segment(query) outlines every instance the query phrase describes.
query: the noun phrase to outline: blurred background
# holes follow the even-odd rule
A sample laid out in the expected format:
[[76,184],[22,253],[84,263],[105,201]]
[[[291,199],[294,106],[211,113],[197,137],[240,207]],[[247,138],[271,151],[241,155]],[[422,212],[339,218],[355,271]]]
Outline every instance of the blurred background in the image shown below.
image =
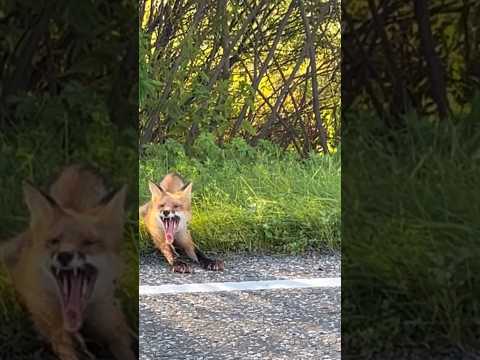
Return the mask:
[[480,173],[480,93],[480,30],[478,23],[480,3],[471,1],[383,1],[367,0],[344,2],[342,9],[342,120],[342,358],[402,359],[429,358],[476,359],[480,357],[480,310],[477,303],[480,293],[479,269],[480,193],[477,186]]

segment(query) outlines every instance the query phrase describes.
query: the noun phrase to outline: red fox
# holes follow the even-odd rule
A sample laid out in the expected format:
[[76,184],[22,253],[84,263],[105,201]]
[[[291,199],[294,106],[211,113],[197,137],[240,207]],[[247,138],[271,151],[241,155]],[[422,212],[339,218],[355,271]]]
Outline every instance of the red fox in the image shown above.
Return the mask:
[[124,228],[124,206],[126,194],[125,186],[118,191],[107,193],[103,180],[94,172],[80,165],[74,165],[65,169],[47,194],[24,182],[24,195],[30,214],[30,223],[27,230],[0,248],[0,260],[4,260],[20,300],[27,308],[37,329],[51,344],[53,350],[61,360],[76,360],[80,358],[75,345],[76,340],[88,354],[79,330],[89,331],[94,337],[106,343],[116,359],[129,360],[137,359],[131,348],[130,330],[114,298],[115,283],[121,271],[120,247]]
[[180,250],[193,260],[208,270],[219,271],[224,270],[224,262],[220,260],[214,260],[207,257],[200,251],[193,241],[187,226],[192,216],[191,205],[192,183],[185,183],[183,179],[177,173],[168,173],[158,185],[149,181],[149,188],[151,195],[151,200],[147,203],[139,208],[139,217],[144,219],[145,226],[151,237],[155,245],[162,253],[174,272],[187,273],[193,272],[191,267],[186,263],[178,259],[176,255],[176,250]]

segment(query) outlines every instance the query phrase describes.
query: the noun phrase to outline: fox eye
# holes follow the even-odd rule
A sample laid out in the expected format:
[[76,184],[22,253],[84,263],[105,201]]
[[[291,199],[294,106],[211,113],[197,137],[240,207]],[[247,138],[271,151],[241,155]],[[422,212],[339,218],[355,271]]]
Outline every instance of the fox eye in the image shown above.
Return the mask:
[[159,208],[163,208],[165,205],[165,203],[162,203],[158,205]]
[[51,246],[55,246],[59,244],[60,240],[58,238],[55,238],[48,240],[48,245]]
[[85,246],[92,246],[96,244],[97,242],[97,241],[90,239],[85,240],[83,243]]
[[175,209],[178,209],[182,206],[177,204],[176,204],[172,207]]

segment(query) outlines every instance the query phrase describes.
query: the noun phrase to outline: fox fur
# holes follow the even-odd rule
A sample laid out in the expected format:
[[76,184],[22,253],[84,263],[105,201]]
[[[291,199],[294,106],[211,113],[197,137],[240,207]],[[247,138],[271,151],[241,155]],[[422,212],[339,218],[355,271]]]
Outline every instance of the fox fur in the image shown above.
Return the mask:
[[131,332],[114,296],[115,284],[122,270],[120,251],[124,226],[126,187],[112,193],[108,192],[102,178],[88,168],[78,164],[65,168],[46,194],[27,183],[23,184],[24,196],[30,215],[30,224],[24,232],[0,246],[0,260],[4,262],[21,301],[27,309],[38,331],[48,340],[57,356],[62,360],[80,360],[77,344],[87,353],[80,330],[88,331],[92,338],[105,343],[117,360],[132,360],[137,358],[131,348]]
[[224,269],[224,261],[211,259],[205,256],[194,243],[188,228],[188,224],[192,217],[191,199],[192,197],[192,183],[186,183],[178,173],[168,173],[159,184],[149,181],[149,188],[151,195],[151,200],[139,208],[139,217],[143,220],[147,230],[156,248],[160,250],[174,272],[186,273],[193,272],[190,265],[180,260],[177,255],[177,250],[185,254],[195,262],[199,264],[208,270],[218,271]]

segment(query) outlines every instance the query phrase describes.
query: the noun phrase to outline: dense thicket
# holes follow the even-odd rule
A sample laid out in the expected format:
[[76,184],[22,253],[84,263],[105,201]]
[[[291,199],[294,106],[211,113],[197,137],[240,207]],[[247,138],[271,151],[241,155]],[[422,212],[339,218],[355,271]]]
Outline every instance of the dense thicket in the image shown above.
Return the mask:
[[143,0],[140,4],[141,27],[140,82],[140,115],[141,145],[164,142],[168,138],[174,138],[184,144],[188,150],[202,132],[213,132],[220,145],[239,135],[253,145],[262,139],[272,140],[284,148],[294,148],[301,154],[306,155],[310,152],[331,149],[339,142],[340,120],[340,10],[338,1],[296,0],[269,1],[265,0],[203,0],[199,1],[185,0],[153,1]]
[[358,111],[371,109],[380,117],[391,123],[400,124],[402,115],[413,110],[429,119],[444,118],[453,113],[457,113],[465,109],[480,84],[480,30],[478,23],[480,12],[480,3],[472,1],[408,1],[392,0],[386,1],[366,0],[344,2],[342,15],[344,22],[342,41],[343,73],[347,75],[342,78],[342,101],[344,110],[351,109]]
[[62,139],[64,124],[69,120],[72,134],[82,135],[81,127],[86,123],[98,120],[124,128],[137,128],[137,61],[138,47],[135,34],[138,21],[136,17],[135,4],[130,1],[116,2],[67,1],[58,3],[44,0],[19,2],[8,0],[0,2],[0,132],[14,131],[25,124],[30,126],[49,125],[59,132],[55,135]]

